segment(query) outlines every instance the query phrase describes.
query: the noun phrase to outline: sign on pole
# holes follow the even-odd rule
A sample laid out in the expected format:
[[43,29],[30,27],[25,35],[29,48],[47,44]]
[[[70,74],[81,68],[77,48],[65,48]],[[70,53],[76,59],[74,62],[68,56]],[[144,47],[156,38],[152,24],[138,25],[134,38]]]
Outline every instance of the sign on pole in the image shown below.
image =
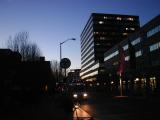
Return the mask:
[[60,67],[66,69],[70,67],[71,63],[71,62],[68,58],[64,58],[62,59],[61,59],[60,63]]
[[71,62],[68,58],[64,58],[62,59],[61,59],[60,63],[60,67],[65,69],[65,80],[63,81],[66,81],[66,69],[70,67],[71,63]]

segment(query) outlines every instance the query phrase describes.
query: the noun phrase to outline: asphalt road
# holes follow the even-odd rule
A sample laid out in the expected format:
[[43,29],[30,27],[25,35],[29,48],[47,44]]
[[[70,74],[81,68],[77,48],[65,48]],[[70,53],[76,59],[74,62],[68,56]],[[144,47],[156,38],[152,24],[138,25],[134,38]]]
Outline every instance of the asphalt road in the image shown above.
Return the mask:
[[160,99],[156,97],[144,98],[146,97],[112,97],[110,98],[105,95],[105,93],[90,93],[90,97],[88,101],[84,103],[81,103],[81,104],[80,108],[87,112],[90,115],[96,120],[156,120],[159,115],[160,103]]
[[[82,103],[81,102],[79,111],[83,111],[82,115],[86,116],[86,115],[94,118],[94,120],[157,120],[159,117],[160,102],[160,98],[154,97],[147,98],[143,97],[107,97],[105,93],[89,93],[89,97],[88,101]],[[9,120],[13,119],[20,120],[66,120],[69,118],[68,120],[72,120],[70,115],[69,114],[65,112],[63,104],[60,104],[59,99],[57,102],[51,98],[49,98],[39,103],[33,104],[18,105],[11,106],[6,109],[0,109],[0,120]],[[87,119],[82,119],[82,118],[78,120],[89,120]]]

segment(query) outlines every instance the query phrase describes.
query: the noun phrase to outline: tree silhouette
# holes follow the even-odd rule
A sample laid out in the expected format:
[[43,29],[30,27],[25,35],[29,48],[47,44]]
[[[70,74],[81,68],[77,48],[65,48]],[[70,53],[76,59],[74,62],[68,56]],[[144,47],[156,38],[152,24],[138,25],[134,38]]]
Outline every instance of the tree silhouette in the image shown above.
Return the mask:
[[51,63],[52,74],[53,74],[56,80],[57,81],[58,81],[60,73],[59,66],[60,68],[60,65],[58,61],[54,60],[52,60]]
[[22,60],[25,61],[32,60],[30,61],[35,61],[36,59],[37,58],[41,56],[41,53],[39,48],[36,43],[32,43],[28,41],[29,37],[29,33],[27,32],[20,32],[16,34],[12,40],[12,37],[10,36],[8,41],[7,42],[7,48],[11,49],[12,50],[20,53],[22,57]]

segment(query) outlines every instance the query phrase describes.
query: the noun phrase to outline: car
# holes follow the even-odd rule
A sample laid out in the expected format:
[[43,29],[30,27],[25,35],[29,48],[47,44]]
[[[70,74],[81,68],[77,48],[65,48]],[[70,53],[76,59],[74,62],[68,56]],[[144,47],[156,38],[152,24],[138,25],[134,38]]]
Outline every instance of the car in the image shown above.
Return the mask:
[[73,98],[76,99],[81,99],[85,100],[89,97],[88,96],[87,92],[74,92],[73,94]]
[[79,83],[75,84],[70,85],[70,89],[72,96],[73,101],[86,101],[88,98],[88,94],[86,90],[85,84]]

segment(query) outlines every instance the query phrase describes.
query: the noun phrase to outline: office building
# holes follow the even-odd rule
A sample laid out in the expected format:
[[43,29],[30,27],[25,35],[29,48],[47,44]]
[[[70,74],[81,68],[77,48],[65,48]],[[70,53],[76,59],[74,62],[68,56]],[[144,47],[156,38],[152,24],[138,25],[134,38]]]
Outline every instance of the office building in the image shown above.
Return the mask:
[[92,13],[90,17],[81,34],[81,70],[80,75],[82,80],[90,82],[97,81],[97,80],[102,81],[103,78],[101,73],[103,73],[104,69],[104,53],[118,43],[125,39],[130,34],[138,30],[139,30],[140,26],[139,22],[139,18],[138,16],[130,15],[110,14],[94,13]]
[[[109,50],[104,54],[104,59],[106,71],[106,78],[105,76],[106,81],[104,82],[110,82],[111,88],[121,88],[119,87],[115,87],[115,85],[120,86],[119,79],[119,77],[117,73],[119,66],[119,58],[121,57],[118,48],[120,45],[123,49],[125,58],[123,74],[122,75],[122,86],[124,94],[126,90],[127,89],[133,89],[134,93],[141,94],[146,94],[147,91],[160,91],[160,15],[158,15],[150,21],[140,28],[140,30],[134,33],[124,40],[117,44]],[[129,43],[133,46],[134,52],[135,53],[131,53]],[[132,57],[134,54],[135,58]]]

